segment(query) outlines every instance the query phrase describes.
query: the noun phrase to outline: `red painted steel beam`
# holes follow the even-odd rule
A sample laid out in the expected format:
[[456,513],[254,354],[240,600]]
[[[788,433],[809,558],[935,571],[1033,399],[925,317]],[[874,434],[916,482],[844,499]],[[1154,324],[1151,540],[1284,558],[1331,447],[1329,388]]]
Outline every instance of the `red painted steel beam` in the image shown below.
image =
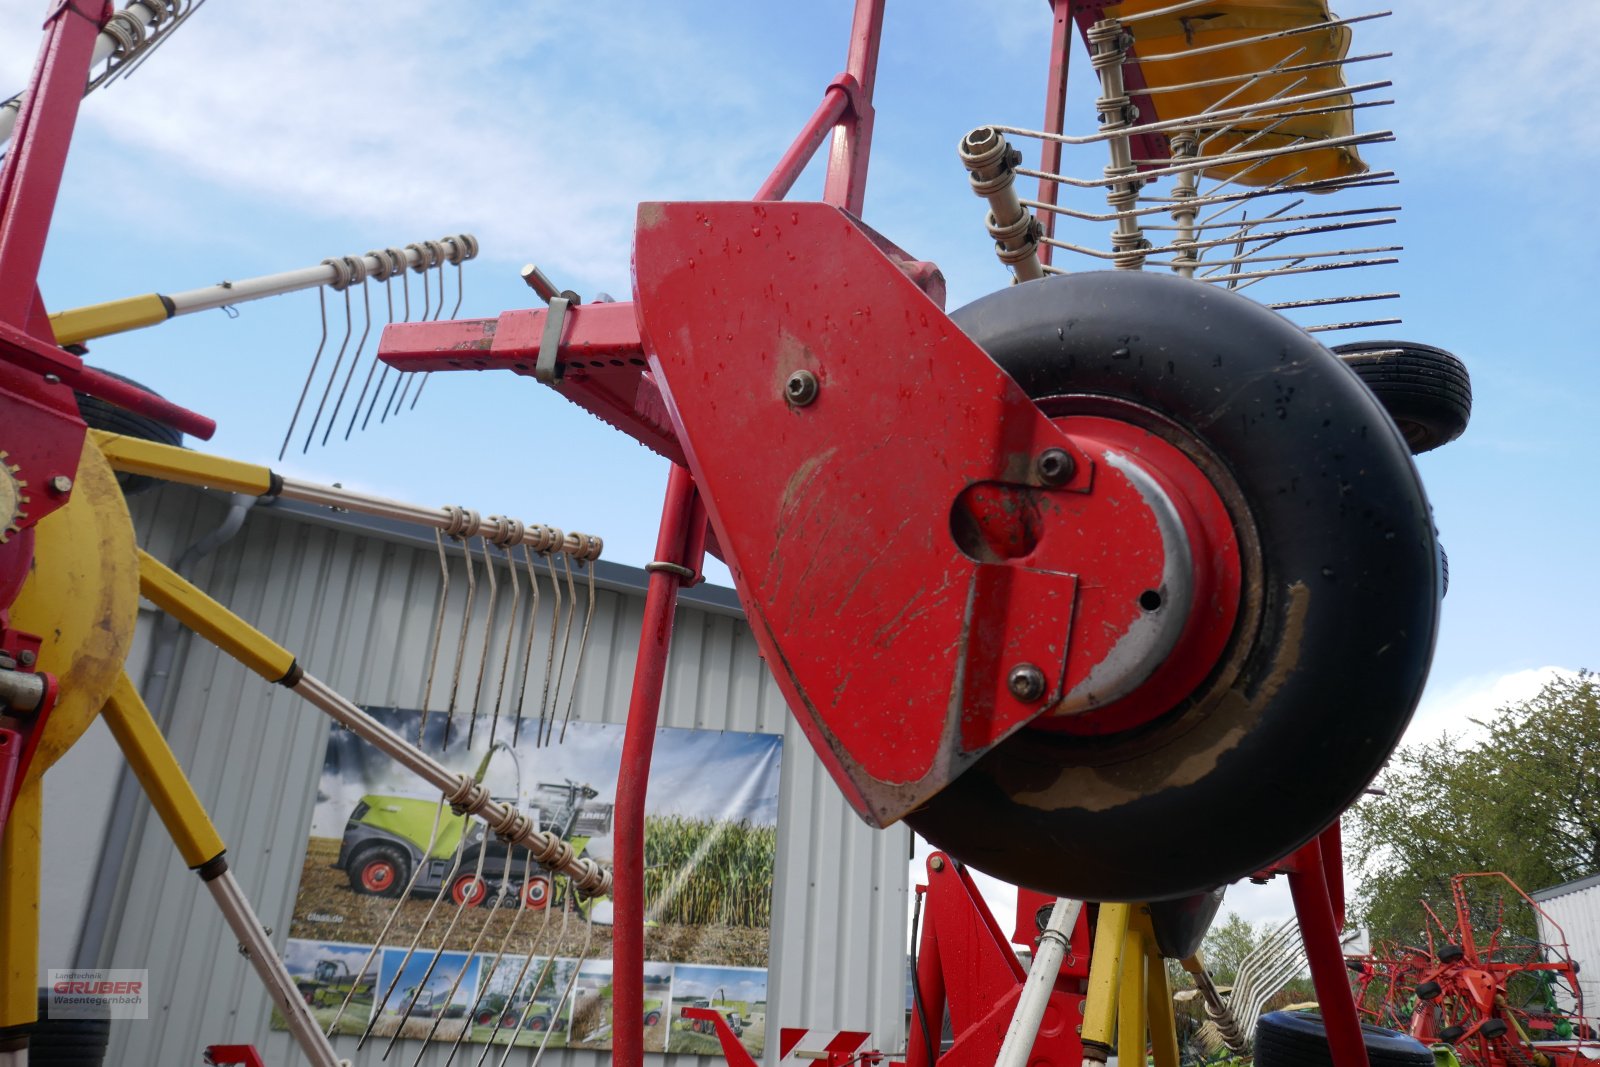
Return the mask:
[[[1053,25],[1045,110],[1044,131],[1057,134],[1063,134],[1070,58],[1072,20],[1071,13],[1073,0],[1052,0]],[[1042,142],[1040,169],[1052,173],[1060,173],[1062,144],[1045,138]],[[1049,179],[1039,178],[1037,200],[1053,206],[1058,203],[1059,183]],[[1040,210],[1038,217],[1044,237],[1054,237],[1056,213]],[[1053,250],[1050,245],[1041,243],[1038,250],[1039,261],[1047,265],[1051,263]]]
[[692,477],[684,467],[674,465],[669,476],[654,560],[647,568],[650,572],[616,794],[613,881],[613,1060],[616,1067],[641,1067],[643,1062],[645,802],[679,588],[699,574],[706,518]]
[[858,217],[862,215],[874,120],[873,99],[884,12],[885,0],[856,0],[846,70],[859,87],[852,111],[834,132],[823,196],[825,202],[841,207]]
[[759,201],[782,200],[809,163],[822,143],[852,108],[853,89],[858,89],[850,75],[841,74],[826,90],[824,98],[771,173],[751,199]]
[[1330,875],[1324,860],[1323,844],[1320,836],[1297,850],[1282,866],[1287,868],[1290,889],[1334,1063],[1338,1067],[1370,1067],[1360,1023],[1345,967],[1330,887]]
[[[616,302],[570,307],[555,368],[560,377],[550,385],[569,400],[673,462],[683,464],[684,458],[653,377],[649,376],[632,303]],[[400,371],[505,370],[535,378],[547,310],[509,310],[496,318],[390,324],[382,331],[378,357]]]
[[45,20],[45,40],[20,109],[11,144],[0,170],[0,322],[25,328],[33,309],[37,278],[95,42],[112,9],[110,3],[59,0]]

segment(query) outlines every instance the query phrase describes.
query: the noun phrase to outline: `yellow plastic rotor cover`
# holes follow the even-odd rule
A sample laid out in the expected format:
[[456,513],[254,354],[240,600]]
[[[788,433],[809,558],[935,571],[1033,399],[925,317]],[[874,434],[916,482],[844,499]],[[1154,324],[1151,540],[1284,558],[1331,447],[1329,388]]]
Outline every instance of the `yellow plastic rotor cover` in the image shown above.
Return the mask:
[[91,440],[86,440],[69,503],[37,524],[33,566],[10,613],[12,626],[43,637],[37,667],[58,677],[59,695],[29,767],[28,779],[38,778],[73,744],[100,711],[121,672],[133,638],[139,595],[136,542],[130,516],[114,472]]

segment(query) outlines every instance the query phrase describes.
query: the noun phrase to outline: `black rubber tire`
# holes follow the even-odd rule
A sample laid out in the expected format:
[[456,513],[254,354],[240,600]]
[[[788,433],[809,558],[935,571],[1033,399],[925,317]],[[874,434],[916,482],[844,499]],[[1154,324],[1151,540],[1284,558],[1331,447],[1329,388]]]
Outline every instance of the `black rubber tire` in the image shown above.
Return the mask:
[[[183,437],[181,431],[157,420],[127,410],[85,393],[75,393],[80,415],[89,427],[178,447],[183,445]],[[159,480],[145,476],[119,473],[117,477],[125,496],[131,496],[159,485]],[[100,373],[154,395],[159,394],[138,382],[103,368],[94,368]]]
[[1430,451],[1460,437],[1470,422],[1472,399],[1470,376],[1462,360],[1441,348],[1409,342],[1389,341],[1365,341],[1336,345],[1333,350],[1364,381],[1399,427],[1414,455]]
[[[1132,271],[1058,276],[1009,288],[955,311],[951,318],[1053,416],[1075,411],[1114,412],[1167,437],[1225,490],[1245,559],[1245,602],[1221,663],[1193,694],[1141,730],[1092,739],[1027,728],[1014,733],[906,820],[937,847],[1002,880],[1055,895],[1102,901],[1171,899],[1209,890],[1258,871],[1311,839],[1361,794],[1393,750],[1420,697],[1433,649],[1439,609],[1437,550],[1427,501],[1405,442],[1367,389],[1312,337],[1247,297],[1182,279]],[[1247,818],[1248,834],[1197,833],[1195,818]]]
[[1461,1038],[1465,1032],[1465,1027],[1458,1025],[1451,1025],[1440,1030],[1437,1036],[1440,1041],[1452,1044]]
[[[1256,1067],[1335,1067],[1323,1021],[1319,1013],[1279,1011],[1262,1016],[1255,1031],[1254,1060]],[[1371,1067],[1433,1067],[1434,1061],[1431,1049],[1403,1033],[1369,1024],[1362,1024],[1363,1040]]]
[[1442,988],[1439,982],[1430,980],[1418,984],[1415,989],[1415,993],[1418,998],[1424,1000],[1434,1000],[1442,994]]
[[1464,958],[1464,950],[1459,944],[1447,943],[1438,949],[1437,957],[1440,961],[1446,963],[1458,961]]
[[[348,879],[352,890],[359,894],[392,898],[398,896],[410,879],[410,858],[399,847],[387,843],[379,842],[363,846],[351,859],[347,866]],[[394,867],[395,875],[389,887],[381,892],[375,892],[362,884],[361,871],[369,863],[378,858],[387,859]]]
[[1479,1034],[1490,1039],[1501,1037],[1506,1034],[1509,1028],[1504,1019],[1492,1018],[1483,1022],[1479,1028]]
[[100,1067],[104,1062],[110,1035],[109,1017],[52,1019],[48,1017],[48,992],[40,989],[37,1004],[38,1018],[29,1035],[28,1061],[31,1067]]

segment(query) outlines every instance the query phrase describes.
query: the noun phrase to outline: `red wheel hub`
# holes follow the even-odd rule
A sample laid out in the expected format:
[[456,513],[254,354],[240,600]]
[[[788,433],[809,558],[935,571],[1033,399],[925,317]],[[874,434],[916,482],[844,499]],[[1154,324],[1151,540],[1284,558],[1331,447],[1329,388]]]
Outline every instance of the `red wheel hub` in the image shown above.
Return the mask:
[[370,862],[362,868],[360,878],[363,888],[372,893],[382,893],[391,888],[396,879],[396,871],[394,865],[386,860],[379,859]]
[[453,883],[451,889],[452,900],[459,905],[477,905],[484,899],[487,893],[487,887],[483,880],[474,875],[468,874],[459,876]]
[[534,910],[541,910],[548,906],[551,884],[549,879],[542,875],[537,875],[528,879],[524,888],[524,900],[527,907]]
[[[1216,665],[1228,643],[1239,611],[1242,582],[1238,541],[1228,509],[1209,478],[1184,452],[1161,436],[1125,421],[1101,416],[1069,415],[1052,420],[1095,457],[1114,453],[1158,484],[1180,521],[1190,557],[1188,609],[1175,643],[1162,661],[1134,691],[1091,710],[1042,716],[1031,724],[1037,728],[1080,735],[1098,735],[1130,730],[1160,717],[1197,688]],[[1111,618],[1118,612],[1173,610],[1159,589],[1142,591],[1132,604],[1091,604],[1099,590],[1086,581],[1080,587],[1080,613],[1088,609],[1088,618]]]

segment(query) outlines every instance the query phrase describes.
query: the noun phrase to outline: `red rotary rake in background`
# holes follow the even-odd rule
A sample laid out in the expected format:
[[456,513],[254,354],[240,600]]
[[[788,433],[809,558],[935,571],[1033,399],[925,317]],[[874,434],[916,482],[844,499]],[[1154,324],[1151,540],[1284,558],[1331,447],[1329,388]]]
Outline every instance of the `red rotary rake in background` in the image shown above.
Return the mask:
[[[707,550],[727,561],[762,654],[819,755],[863,819],[880,826],[903,819],[955,859],[1032,889],[1072,900],[1170,902],[1194,941],[1215,909],[1215,888],[1248,875],[1288,874],[1339,1067],[1364,1067],[1366,1056],[1338,956],[1343,896],[1336,821],[1393,749],[1421,693],[1437,627],[1441,557],[1407,437],[1352,368],[1280,311],[1393,296],[1365,293],[1264,306],[1234,291],[1269,277],[1380,263],[1350,251],[1266,255],[1280,241],[1362,225],[1339,212],[1220,218],[1255,199],[1384,184],[1354,153],[1388,135],[1348,133],[1356,93],[1384,84],[1343,85],[1351,19],[1333,20],[1323,0],[1188,0],[1167,4],[1056,0],[1045,131],[983,127],[962,145],[1001,257],[1023,282],[947,314],[940,272],[862,222],[883,0],[858,0],[846,69],[751,201],[643,204],[638,208],[632,301],[587,304],[527,272],[547,306],[483,319],[388,326],[379,355],[399,372],[502,369],[533,377],[673,461],[649,585],[615,815],[615,1017],[642,1015],[644,795],[678,588],[697,580]],[[0,184],[1,443],[28,474],[28,506],[12,508],[19,534],[0,550],[0,606],[28,573],[31,528],[69,486],[84,427],[71,412],[69,386],[137,405],[55,345],[33,284],[97,21],[58,7]],[[1081,27],[1102,86],[1099,133],[1079,140],[1062,134],[1071,26]],[[1049,262],[1055,218],[1114,222],[1110,271],[1062,276]],[[1112,164],[1090,181],[1058,174],[1063,148],[1106,146]],[[781,201],[831,134],[822,202]],[[1073,212],[1058,203],[1061,188],[1103,189],[1110,213]],[[1042,139],[1041,170],[1022,169],[1004,134]],[[643,1033],[617,1027],[616,1062],[639,1067]],[[154,414],[204,437],[210,424],[169,406]],[[1008,193],[1018,173],[1040,177],[1037,201]],[[6,693],[40,688],[17,657]],[[1239,828],[1224,835],[1195,833],[1195,816]],[[1176,237],[1152,241],[1170,214]]]
[[[1538,1067],[1569,1067],[1589,1060],[1595,1049],[1577,978],[1578,970],[1559,926],[1503,872],[1455,875],[1451,883],[1453,917],[1447,924],[1425,901],[1427,947],[1392,946],[1367,958],[1351,961],[1361,1011],[1380,1025],[1403,1028],[1422,1041],[1453,1045],[1461,1063],[1479,1067],[1534,1064]],[[1539,940],[1540,928],[1555,935],[1549,944]]]

